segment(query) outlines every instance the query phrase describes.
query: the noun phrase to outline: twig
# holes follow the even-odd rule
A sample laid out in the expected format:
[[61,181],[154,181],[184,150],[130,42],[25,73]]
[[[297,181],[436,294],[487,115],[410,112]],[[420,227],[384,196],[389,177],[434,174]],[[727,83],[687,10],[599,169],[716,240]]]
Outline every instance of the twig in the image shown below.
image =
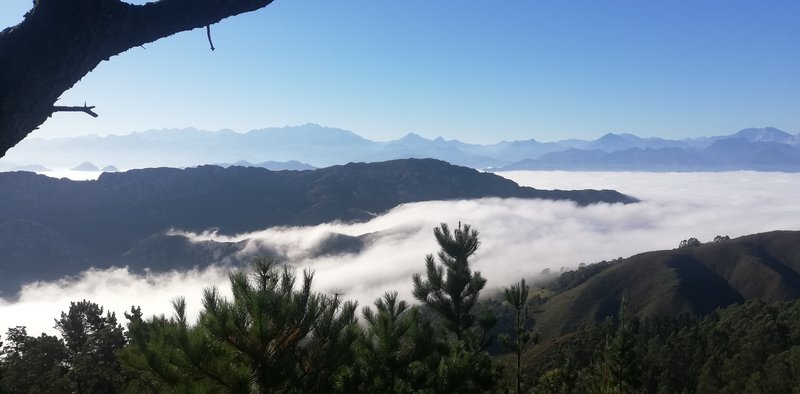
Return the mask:
[[210,48],[213,52],[215,49],[211,35],[210,25],[206,25],[207,35],[208,41],[210,45]]
[[[92,110],[96,107],[94,106],[88,106],[85,104],[82,106],[53,106],[53,112],[83,112],[95,118],[100,116]],[[52,112],[51,115],[52,117]]]

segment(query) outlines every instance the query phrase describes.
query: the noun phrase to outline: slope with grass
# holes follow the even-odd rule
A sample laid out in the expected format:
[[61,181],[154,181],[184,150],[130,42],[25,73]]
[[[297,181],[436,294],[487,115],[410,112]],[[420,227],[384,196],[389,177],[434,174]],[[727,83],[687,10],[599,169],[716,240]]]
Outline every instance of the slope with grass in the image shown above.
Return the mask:
[[639,254],[611,264],[578,284],[551,297],[538,307],[536,315],[537,327],[547,339],[571,332],[587,322],[600,321],[617,313],[623,295],[630,304],[630,311],[641,317],[674,316],[683,314],[704,315],[716,309],[755,299],[771,302],[800,299],[800,231],[775,231],[745,236],[740,238],[690,247]]

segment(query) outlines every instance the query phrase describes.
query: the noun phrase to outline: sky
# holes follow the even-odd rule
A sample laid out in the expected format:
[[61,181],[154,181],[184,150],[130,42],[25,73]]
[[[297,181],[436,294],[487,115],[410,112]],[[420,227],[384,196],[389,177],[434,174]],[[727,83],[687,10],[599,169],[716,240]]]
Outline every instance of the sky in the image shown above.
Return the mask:
[[[774,126],[794,134],[800,132],[800,23],[800,2],[792,0],[562,1],[458,1],[276,0],[272,5],[252,13],[229,18],[211,28],[216,51],[210,51],[204,29],[185,32],[126,52],[103,63],[60,98],[61,105],[96,105],[97,120],[80,113],[57,113],[31,136],[49,138],[90,134],[122,134],[149,129],[193,127],[208,130],[228,128],[238,131],[311,122],[346,129],[374,140],[392,140],[412,131],[429,138],[440,137],[478,143],[534,138],[543,141],[573,138],[594,139],[610,131],[674,138],[731,134],[746,127]],[[0,6],[0,27],[17,24],[32,0],[3,0]]]
[[[472,261],[472,268],[481,271],[488,281],[485,292],[493,292],[524,277],[531,283],[547,268],[554,272],[579,265],[629,256],[652,250],[673,249],[683,240],[693,236],[706,243],[718,235],[740,236],[771,230],[800,230],[800,174],[772,172],[673,173],[541,172],[522,172],[499,173],[522,184],[546,188],[613,188],[640,198],[642,202],[634,204],[597,204],[584,207],[563,201],[504,199],[495,198],[464,201],[438,201],[403,204],[365,223],[330,223],[307,227],[276,227],[245,234],[223,236],[212,232],[199,234],[174,231],[193,240],[244,241],[250,247],[263,244],[283,253],[298,270],[306,268],[315,270],[315,290],[343,292],[345,298],[367,305],[386,291],[397,290],[403,299],[411,301],[411,275],[424,270],[424,256],[437,250],[432,231],[440,222],[471,224],[479,233],[480,246]],[[27,325],[29,334],[54,333],[53,320],[74,301],[85,299],[99,303],[122,319],[122,313],[135,304],[146,314],[172,314],[170,300],[183,295],[193,316],[199,311],[202,288],[214,285],[229,296],[226,268],[211,266],[206,268],[177,272],[135,274],[123,267],[103,270],[90,270],[71,278],[26,284],[16,300],[0,298],[0,333],[5,333],[8,326]],[[359,253],[309,258],[309,253],[328,232],[356,235],[371,233],[376,239]]]

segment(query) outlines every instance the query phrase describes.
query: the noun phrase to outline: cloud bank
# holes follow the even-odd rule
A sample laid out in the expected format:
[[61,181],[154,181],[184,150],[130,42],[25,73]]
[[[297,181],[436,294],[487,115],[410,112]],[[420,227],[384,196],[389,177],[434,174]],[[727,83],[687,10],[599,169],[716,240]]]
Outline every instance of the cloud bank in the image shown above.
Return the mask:
[[[427,202],[402,205],[368,222],[352,224],[332,223],[308,227],[283,227],[232,236],[222,236],[215,233],[180,233],[194,240],[246,241],[242,254],[266,248],[279,251],[298,269],[313,268],[317,291],[343,291],[346,297],[366,305],[385,291],[398,290],[405,299],[411,299],[411,274],[424,270],[424,256],[437,251],[432,229],[443,221],[454,226],[458,221],[470,224],[480,232],[481,245],[473,260],[473,267],[489,279],[488,288],[496,289],[522,278],[533,278],[546,269],[557,270],[652,250],[675,248],[680,240],[692,237],[708,242],[716,235],[738,236],[777,229],[800,230],[800,174],[744,172],[708,173],[602,173],[521,171],[499,174],[524,185],[552,189],[612,188],[642,199],[642,203],[627,205],[598,204],[582,208],[568,202],[508,199]],[[202,288],[214,285],[227,291],[227,270],[214,266],[208,268],[186,272],[132,274],[125,268],[86,271],[77,277],[54,282],[28,284],[23,288],[20,298],[13,302],[0,300],[0,331],[11,325],[27,325],[29,333],[53,332],[53,319],[69,307],[69,301],[88,299],[116,312],[119,318],[133,305],[141,305],[145,314],[171,314],[170,299],[185,295],[192,313],[199,310]],[[309,253],[332,232],[358,237],[367,234],[367,245],[358,253],[311,258]]]

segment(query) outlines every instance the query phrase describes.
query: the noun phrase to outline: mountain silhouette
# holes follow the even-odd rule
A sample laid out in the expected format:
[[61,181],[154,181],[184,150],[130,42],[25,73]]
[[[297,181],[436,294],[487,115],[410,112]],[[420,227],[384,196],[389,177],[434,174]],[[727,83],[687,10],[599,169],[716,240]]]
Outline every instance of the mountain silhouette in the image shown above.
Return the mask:
[[[675,140],[652,137],[644,138],[628,133],[608,133],[595,140],[568,140],[542,142],[532,139],[484,144],[473,144],[441,138],[428,139],[412,132],[394,141],[372,141],[350,131],[309,123],[305,125],[258,129],[240,134],[231,130],[205,131],[192,128],[152,130],[124,135],[75,137],[47,140],[33,138],[25,140],[9,151],[0,166],[6,168],[38,163],[49,168],[62,169],[71,167],[76,162],[113,163],[121,168],[172,167],[189,167],[203,164],[228,163],[303,162],[312,167],[323,167],[351,162],[373,162],[409,158],[434,158],[458,165],[482,169],[520,169],[601,170],[620,169],[628,171],[715,171],[749,169],[755,170],[800,171],[800,137],[771,127],[745,129],[731,135]],[[765,144],[779,144],[782,152],[787,153],[767,164],[760,163],[735,152],[717,152],[724,144],[707,151],[712,145],[734,140],[756,156],[761,155]],[[719,156],[727,154],[745,158],[739,161],[718,160]],[[638,157],[637,149],[652,156],[649,160]],[[598,162],[595,158],[598,151],[609,154]]]

